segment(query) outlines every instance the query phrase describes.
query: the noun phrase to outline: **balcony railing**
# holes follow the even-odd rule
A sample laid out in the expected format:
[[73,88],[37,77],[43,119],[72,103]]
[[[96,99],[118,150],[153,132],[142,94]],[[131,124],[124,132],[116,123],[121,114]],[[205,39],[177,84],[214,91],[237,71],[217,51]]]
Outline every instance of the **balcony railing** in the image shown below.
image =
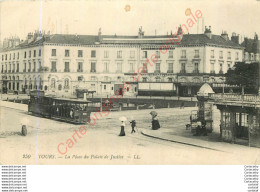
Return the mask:
[[173,73],[173,70],[167,70],[167,73]]
[[7,73],[7,70],[4,70],[4,73]]
[[210,72],[211,74],[215,74],[215,70],[211,70]]
[[8,73],[11,73],[11,70],[8,70]]
[[83,72],[83,69],[77,69],[77,72]]
[[19,70],[19,69],[17,69],[16,71],[18,74]]
[[199,55],[195,55],[194,58],[200,58],[200,56]]
[[155,70],[154,73],[157,74],[161,72],[160,70]]
[[13,73],[16,71],[13,69],[12,72]]
[[94,73],[96,72],[96,69],[90,69],[92,70],[89,72]]
[[221,70],[220,69],[219,74],[223,74],[223,70]]
[[194,72],[192,73],[198,74],[199,72],[200,71],[196,69],[192,71]]
[[23,69],[23,72],[26,72],[26,69]]
[[64,72],[70,72],[70,69],[64,69]]
[[209,99],[216,101],[214,102],[229,103],[235,105],[251,104],[256,105],[260,105],[260,95],[251,95],[245,94],[247,95],[232,94],[228,94],[229,93],[225,94],[209,94]]
[[187,72],[185,71],[187,70],[181,70],[180,73],[182,73],[182,74]]
[[55,69],[51,69],[51,72],[57,72],[57,69],[53,68]]

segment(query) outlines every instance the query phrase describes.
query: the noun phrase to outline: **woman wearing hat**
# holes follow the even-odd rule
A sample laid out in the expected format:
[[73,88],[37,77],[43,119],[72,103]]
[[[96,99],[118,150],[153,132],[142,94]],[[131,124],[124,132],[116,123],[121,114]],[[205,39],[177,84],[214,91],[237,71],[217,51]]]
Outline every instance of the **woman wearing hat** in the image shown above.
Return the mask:
[[160,128],[160,126],[157,116],[157,112],[153,111],[150,113],[152,116],[152,130],[156,130]]

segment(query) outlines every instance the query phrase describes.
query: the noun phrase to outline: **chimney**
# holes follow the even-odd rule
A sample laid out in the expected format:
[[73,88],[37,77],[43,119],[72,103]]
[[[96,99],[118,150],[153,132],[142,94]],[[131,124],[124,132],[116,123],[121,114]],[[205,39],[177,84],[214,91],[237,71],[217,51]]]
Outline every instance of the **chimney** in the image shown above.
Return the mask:
[[205,28],[204,34],[210,39],[212,38],[211,30],[211,26],[210,25],[208,29],[206,25]]
[[98,37],[98,41],[101,42],[102,40],[102,35],[101,28],[99,28]]
[[226,31],[224,31],[223,33],[222,31],[221,37],[223,37],[226,41],[230,39],[229,38],[228,35]]
[[142,31],[142,25],[139,29],[138,36],[138,38],[143,38],[144,34],[144,31]]
[[239,41],[239,34],[235,35],[237,34],[233,32],[231,37],[231,41],[232,41],[237,44],[241,43]]

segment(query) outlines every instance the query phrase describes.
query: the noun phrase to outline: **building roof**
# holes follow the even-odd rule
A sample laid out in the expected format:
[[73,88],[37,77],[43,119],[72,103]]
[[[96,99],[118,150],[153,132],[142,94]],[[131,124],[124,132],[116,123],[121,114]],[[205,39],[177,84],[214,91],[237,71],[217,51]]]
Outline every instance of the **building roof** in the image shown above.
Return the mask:
[[184,34],[181,43],[178,45],[183,46],[201,45],[213,45],[229,47],[239,48],[243,48],[242,46],[230,40],[225,40],[222,36],[218,35],[214,35],[212,34],[210,39],[206,34],[186,34],[185,36]]
[[51,35],[50,38],[46,39],[46,43],[63,44],[73,44],[86,45],[90,45],[94,44],[99,41],[98,36],[92,35],[77,35],[65,34],[67,35],[61,34],[53,34],[55,35]]
[[188,46],[207,45],[221,46],[234,48],[238,48],[243,49],[243,45],[236,44],[236,43],[230,40],[225,40],[222,36],[218,35],[214,35],[212,34],[210,39],[206,34],[184,34],[180,43],[177,45],[177,36],[175,36],[175,45],[171,44],[170,38],[172,35],[148,36],[143,36],[140,38],[137,36],[127,36],[107,35],[103,35],[99,37],[98,35],[83,35],[61,34],[55,34],[51,35],[47,35],[39,36],[31,41],[26,40],[21,43],[17,46],[13,48],[7,48],[2,50],[4,51],[12,49],[17,49],[35,46],[38,46],[44,43],[57,44],[85,45],[108,44],[115,44],[146,45],[153,46],[160,45],[168,43],[169,46]]

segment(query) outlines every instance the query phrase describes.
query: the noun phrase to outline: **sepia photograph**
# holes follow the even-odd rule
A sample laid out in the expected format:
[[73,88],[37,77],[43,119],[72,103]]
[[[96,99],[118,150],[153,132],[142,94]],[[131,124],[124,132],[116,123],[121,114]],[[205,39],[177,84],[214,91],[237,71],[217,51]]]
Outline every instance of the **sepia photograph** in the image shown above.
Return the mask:
[[67,0],[2,0],[0,6],[0,165],[29,165],[229,165],[260,164],[260,0],[173,0],[138,0],[99,0]]

